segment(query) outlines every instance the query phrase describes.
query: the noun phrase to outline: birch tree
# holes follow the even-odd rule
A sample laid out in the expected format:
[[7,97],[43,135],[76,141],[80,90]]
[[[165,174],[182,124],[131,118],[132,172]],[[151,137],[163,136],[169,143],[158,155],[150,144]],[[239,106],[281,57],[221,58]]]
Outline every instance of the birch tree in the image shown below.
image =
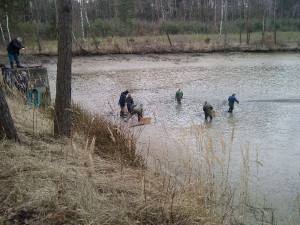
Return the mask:
[[83,10],[84,6],[83,0],[80,0],[80,16],[81,30],[82,40],[84,45],[86,45],[86,41],[84,29],[84,19],[83,14],[84,8]]
[[[6,10],[6,22],[7,30],[8,34],[9,42],[11,42],[11,37],[9,27],[9,18]],[[7,9],[7,6],[6,7]]]
[[3,29],[1,24],[0,22],[0,27],[2,38],[4,45],[5,47],[6,45],[6,41]]
[[223,21],[224,9],[224,0],[222,0],[221,3],[221,18],[220,22],[219,37],[219,42],[221,42],[221,38],[223,25]]

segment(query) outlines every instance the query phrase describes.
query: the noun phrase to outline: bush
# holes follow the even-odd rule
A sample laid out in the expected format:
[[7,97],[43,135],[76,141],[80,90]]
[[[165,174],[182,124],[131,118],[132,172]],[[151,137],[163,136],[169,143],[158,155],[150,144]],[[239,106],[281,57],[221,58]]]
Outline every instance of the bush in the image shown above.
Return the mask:
[[204,41],[206,44],[209,44],[211,40],[208,36]]
[[114,157],[120,157],[130,165],[135,167],[136,166],[140,166],[142,163],[141,159],[136,153],[136,140],[130,130],[126,130],[123,126],[118,123],[115,123],[97,115],[92,114],[77,104],[72,104],[72,132],[76,132],[82,134],[87,134],[87,139],[91,140],[95,137],[95,152],[101,155],[110,155]]
[[[166,29],[169,34],[178,34],[182,32],[182,31],[178,25],[174,23],[169,23],[167,24],[166,25]],[[160,30],[163,31],[164,31],[164,24],[161,24],[161,26]]]

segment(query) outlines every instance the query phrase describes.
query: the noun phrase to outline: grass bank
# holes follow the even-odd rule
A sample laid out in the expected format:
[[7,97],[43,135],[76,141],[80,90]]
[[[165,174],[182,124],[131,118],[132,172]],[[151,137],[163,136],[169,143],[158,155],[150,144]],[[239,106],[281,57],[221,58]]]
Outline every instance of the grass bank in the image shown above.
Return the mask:
[[[300,49],[299,43],[300,33],[298,32],[277,32],[277,43],[275,46],[274,42],[273,33],[266,32],[263,40],[260,32],[253,32],[250,36],[250,40],[249,44],[246,44],[246,34],[243,33],[241,37],[241,44],[239,34],[235,33],[228,34],[225,42],[225,37],[223,34],[220,42],[218,34],[187,34],[169,35],[172,45],[171,47],[166,35],[146,36],[132,36],[128,38],[128,45],[125,37],[89,38],[87,39],[85,44],[80,40],[73,40],[73,53],[77,55],[104,54],[140,54],[155,53],[159,54],[170,53],[183,53],[218,52],[230,51],[231,52],[237,52],[282,51],[299,51]],[[21,54],[34,54],[57,55],[57,41],[53,40],[41,40],[41,52],[36,42],[32,40],[24,40],[24,45],[29,48]],[[6,50],[5,46],[2,46],[2,54],[6,54]]]
[[[236,182],[231,181],[230,173],[231,163],[231,150],[222,139],[220,149],[215,150],[215,142],[205,127],[193,124],[190,131],[182,131],[193,133],[198,151],[187,157],[179,157],[180,167],[166,156],[157,161],[157,165],[153,171],[146,170],[147,162],[136,155],[135,137],[130,134],[130,130],[126,130],[121,123],[108,121],[91,114],[76,104],[72,109],[72,135],[70,139],[53,139],[53,122],[51,118],[51,112],[53,108],[44,109],[34,108],[25,105],[22,96],[14,91],[6,90],[6,94],[9,105],[21,142],[15,143],[5,139],[0,140],[0,184],[1,188],[0,199],[0,224],[217,224],[244,224],[250,221],[254,224],[261,223],[275,224],[273,212],[258,208],[252,207],[250,200],[249,176],[250,172],[249,147],[242,148],[242,163],[240,180]],[[188,152],[189,148],[184,139],[179,139],[176,144],[178,151]],[[231,138],[235,138],[233,129]],[[196,153],[199,157],[192,158]],[[196,159],[196,163],[191,162]]]

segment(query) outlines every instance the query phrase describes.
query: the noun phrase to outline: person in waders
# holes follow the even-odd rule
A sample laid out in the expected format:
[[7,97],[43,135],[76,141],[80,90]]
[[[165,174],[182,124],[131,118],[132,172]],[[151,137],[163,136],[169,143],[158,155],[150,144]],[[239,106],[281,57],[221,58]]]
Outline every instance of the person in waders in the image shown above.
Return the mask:
[[136,114],[138,115],[138,120],[139,122],[142,117],[143,119],[143,104],[139,104],[141,105],[135,105],[133,108],[131,115],[131,117]]
[[128,94],[127,98],[126,99],[127,109],[129,113],[131,113],[133,109],[134,104],[133,97],[132,99],[131,94]]
[[178,90],[175,95],[175,100],[177,100],[177,103],[181,103],[182,97],[183,97],[183,93],[180,88],[179,90],[178,88]]
[[236,97],[236,93],[234,91],[233,93],[230,97],[229,95],[228,102],[229,108],[228,112],[231,113],[232,113],[232,112],[234,108],[234,102],[237,102],[239,105],[239,101],[236,99],[235,95]]
[[120,106],[120,110],[121,108],[120,112],[120,116],[122,116],[122,118],[125,114],[125,113],[126,97],[129,92],[127,89],[126,91],[122,92],[120,96],[119,103],[118,103]]
[[12,40],[9,44],[7,48],[8,55],[11,67],[12,70],[14,68],[13,64],[15,60],[18,68],[24,68],[20,65],[19,58],[19,52],[21,49],[25,49],[25,47],[21,44],[22,40],[22,38],[20,37],[17,38]]
[[205,120],[209,119],[208,118],[209,116],[211,121],[212,119],[212,112],[213,108],[212,105],[208,104],[208,103],[206,100],[204,103],[203,109],[205,116]]

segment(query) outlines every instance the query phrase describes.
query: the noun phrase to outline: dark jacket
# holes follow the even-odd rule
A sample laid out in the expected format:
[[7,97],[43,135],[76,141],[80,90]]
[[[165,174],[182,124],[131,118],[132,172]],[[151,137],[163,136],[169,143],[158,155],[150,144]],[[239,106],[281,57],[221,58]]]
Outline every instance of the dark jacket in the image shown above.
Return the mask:
[[126,103],[126,96],[128,92],[124,91],[126,92],[122,92],[120,96],[119,103],[119,104],[121,107],[125,107]]
[[211,116],[212,116],[212,114],[211,110],[213,109],[212,105],[208,104],[205,104],[203,107],[203,111],[207,114]]
[[128,97],[126,98],[127,108],[132,109],[134,104],[133,98],[132,97]]
[[239,102],[236,98],[235,95],[231,95],[233,96],[229,96],[228,100],[228,104],[231,108],[232,107],[234,106],[234,102],[240,103]]
[[18,39],[13,39],[9,44],[7,48],[7,51],[12,54],[16,54],[15,53],[19,54],[19,50],[25,47],[20,43],[16,40]]
[[26,93],[28,90],[28,85],[27,78],[25,76],[19,75],[18,74],[17,83],[18,83],[17,86],[18,90],[23,91],[21,92]]
[[183,92],[181,91],[177,91],[175,97],[175,98],[177,101],[181,101],[181,100],[183,96]]

